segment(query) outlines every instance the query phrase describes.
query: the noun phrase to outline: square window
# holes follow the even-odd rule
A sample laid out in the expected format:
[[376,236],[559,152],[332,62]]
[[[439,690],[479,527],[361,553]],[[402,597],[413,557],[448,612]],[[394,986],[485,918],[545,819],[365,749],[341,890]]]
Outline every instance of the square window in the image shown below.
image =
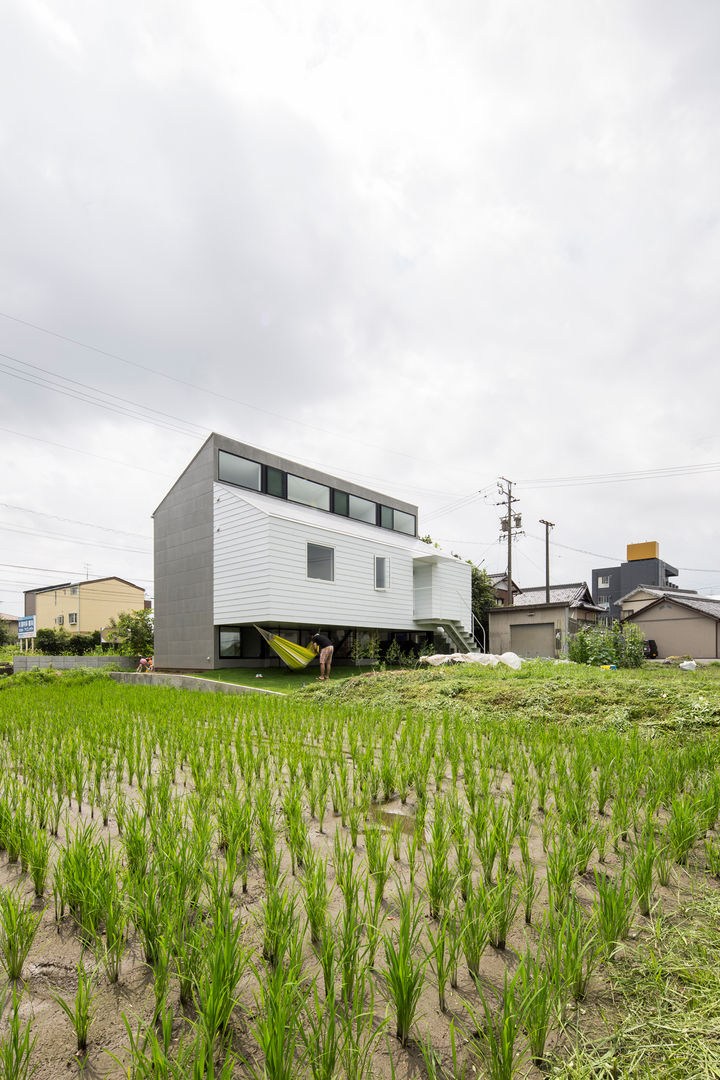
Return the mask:
[[69,613],[68,619],[69,623],[74,625],[77,624],[77,613]]
[[389,587],[390,561],[388,557],[384,556],[375,556],[375,590],[387,590]]
[[334,581],[334,548],[308,543],[307,548],[307,577],[320,580]]

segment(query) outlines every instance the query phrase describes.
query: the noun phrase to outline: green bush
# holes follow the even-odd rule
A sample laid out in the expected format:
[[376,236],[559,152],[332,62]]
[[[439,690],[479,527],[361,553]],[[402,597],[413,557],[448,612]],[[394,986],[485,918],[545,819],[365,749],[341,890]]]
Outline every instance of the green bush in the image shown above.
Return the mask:
[[614,664],[619,667],[628,668],[641,667],[644,657],[644,634],[634,625],[623,626],[616,620],[611,627],[597,626],[584,627],[571,637],[569,644],[569,658],[576,663],[598,666]]

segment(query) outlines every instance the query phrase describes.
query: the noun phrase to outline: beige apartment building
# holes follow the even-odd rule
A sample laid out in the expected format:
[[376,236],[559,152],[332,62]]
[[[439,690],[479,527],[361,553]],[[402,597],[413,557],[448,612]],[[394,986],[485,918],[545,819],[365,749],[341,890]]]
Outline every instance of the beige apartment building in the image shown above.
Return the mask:
[[144,609],[146,605],[144,589],[118,577],[108,577],[62,584],[25,591],[25,615],[36,615],[36,629],[57,629],[62,627],[71,633],[88,634],[107,627],[111,619],[116,619],[122,613]]

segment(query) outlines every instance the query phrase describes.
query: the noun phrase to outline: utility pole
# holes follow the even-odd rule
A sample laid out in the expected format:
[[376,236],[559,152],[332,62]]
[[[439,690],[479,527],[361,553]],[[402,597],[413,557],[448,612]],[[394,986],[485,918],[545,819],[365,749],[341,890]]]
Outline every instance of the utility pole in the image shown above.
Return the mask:
[[540,523],[545,526],[545,551],[546,573],[546,603],[550,604],[550,572],[549,549],[549,529],[554,527],[554,523],[548,521],[544,519],[540,519]]
[[504,477],[500,477],[498,484],[498,492],[504,499],[496,505],[506,505],[506,517],[500,519],[502,532],[507,533],[508,554],[507,559],[507,595],[506,606],[513,606],[512,577],[512,551],[513,529],[517,534],[522,524],[521,514],[513,512],[513,504],[518,501],[512,494],[513,482]]

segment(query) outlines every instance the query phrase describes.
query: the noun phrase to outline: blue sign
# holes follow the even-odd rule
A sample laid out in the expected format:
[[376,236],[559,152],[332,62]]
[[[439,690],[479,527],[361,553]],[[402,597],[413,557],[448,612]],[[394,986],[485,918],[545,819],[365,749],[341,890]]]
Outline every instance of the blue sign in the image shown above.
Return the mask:
[[18,622],[18,638],[21,639],[34,638],[36,635],[36,615],[19,617]]

